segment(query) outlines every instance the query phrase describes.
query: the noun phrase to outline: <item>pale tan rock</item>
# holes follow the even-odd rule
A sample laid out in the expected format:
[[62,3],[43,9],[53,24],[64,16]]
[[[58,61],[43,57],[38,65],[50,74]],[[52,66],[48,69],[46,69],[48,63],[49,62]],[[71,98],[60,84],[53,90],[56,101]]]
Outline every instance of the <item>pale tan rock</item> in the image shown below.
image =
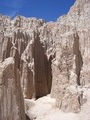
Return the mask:
[[32,69],[29,69],[28,64],[29,63],[27,63],[23,61],[22,60],[22,65],[21,78],[21,84],[23,92],[24,98],[32,99],[31,98],[33,97],[34,91],[34,84],[33,77],[33,73]]
[[[26,18],[22,16],[17,16],[14,20],[10,20],[10,19],[11,18],[7,17],[0,16],[0,52],[0,61],[2,61],[8,57],[11,56],[15,58],[15,64],[19,70],[19,71],[21,75],[21,83],[23,91],[23,94],[25,98],[30,98],[35,97],[37,98],[46,95],[51,92],[51,96],[55,98],[57,101],[56,103],[58,107],[62,109],[67,111],[78,112],[78,109],[80,109],[81,105],[78,99],[79,96],[77,88],[75,94],[73,94],[71,87],[70,87],[69,91],[68,88],[70,85],[79,87],[89,86],[90,82],[90,62],[89,64],[90,58],[90,23],[89,25],[90,17],[90,0],[76,0],[74,5],[71,7],[69,12],[61,17],[55,22],[47,22],[47,23],[43,20],[42,19],[30,18]],[[65,103],[67,95],[68,97],[68,102],[69,103]],[[72,103],[72,107],[69,105],[70,101],[74,101]],[[65,104],[66,104],[66,108],[65,109]],[[73,99],[74,96],[74,100]]]
[[5,36],[1,37],[1,42],[0,40],[1,47],[0,45],[1,50],[0,55],[0,61],[4,61],[6,58],[10,57],[10,52],[12,45],[11,40],[10,42],[10,37],[3,37]]
[[81,102],[83,98],[81,98],[81,95],[80,90],[79,92],[76,86],[70,86],[66,88],[64,88],[65,90],[62,89],[63,92],[64,90],[63,95],[63,96],[61,100],[58,100],[60,101],[56,103],[61,103],[58,105],[63,111],[68,112],[68,111],[75,112],[80,112],[81,104]]
[[7,58],[4,62],[0,63],[0,120],[25,120],[24,105],[24,104],[21,88],[20,81],[20,77],[19,72],[15,67],[14,59],[12,58]]
[[[67,93],[67,88],[71,85],[83,86],[88,85],[90,84],[89,77],[89,54],[89,43],[90,39],[89,32],[90,27],[88,24],[90,23],[88,23],[90,19],[88,16],[90,12],[90,1],[88,0],[87,1],[83,0],[77,0],[74,5],[70,10],[67,15],[63,16],[64,17],[59,18],[55,26],[57,27],[53,28],[56,30],[56,39],[55,43],[56,47],[56,56],[52,64],[52,85],[51,96],[56,98],[57,102],[55,103],[61,108],[63,108],[63,110],[77,112],[81,105],[78,99],[80,96],[79,94],[75,94],[74,99],[73,101],[73,94],[69,93]],[[76,107],[75,109],[71,108],[69,102],[71,101],[72,106],[75,105],[74,107]],[[68,94],[67,103],[65,97],[66,96],[67,96]],[[66,103],[66,108],[64,108],[64,107]],[[87,15],[87,19],[86,17]],[[62,106],[61,104],[62,102]]]
[[11,49],[10,53],[10,57],[13,57],[15,60],[15,67],[18,69],[20,69],[20,57],[18,49],[16,47],[12,46]]

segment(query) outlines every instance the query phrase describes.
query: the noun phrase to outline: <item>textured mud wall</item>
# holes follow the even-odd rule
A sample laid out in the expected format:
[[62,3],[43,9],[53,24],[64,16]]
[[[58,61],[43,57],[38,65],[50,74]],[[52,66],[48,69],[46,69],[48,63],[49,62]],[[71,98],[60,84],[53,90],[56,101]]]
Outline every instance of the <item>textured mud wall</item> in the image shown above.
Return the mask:
[[20,76],[19,71],[15,68],[14,59],[12,58],[7,58],[4,62],[0,63],[0,120],[25,120],[24,105],[24,103],[21,89],[20,80]]
[[81,106],[83,103],[83,88],[85,87],[89,87],[90,81],[90,26],[90,0],[76,0],[74,5],[70,8],[70,10],[67,14],[62,16],[58,18],[56,22],[45,22],[45,21],[41,19],[31,18],[26,18],[21,16],[17,16],[13,21],[9,17],[1,16],[0,17],[0,59],[1,63],[3,61],[10,56],[14,58],[15,60],[15,65],[18,70],[19,70],[21,79],[20,79],[23,92],[24,98],[38,98],[42,96],[46,95],[50,93],[52,97],[56,98],[56,105],[63,110],[66,111],[78,112],[80,110]]

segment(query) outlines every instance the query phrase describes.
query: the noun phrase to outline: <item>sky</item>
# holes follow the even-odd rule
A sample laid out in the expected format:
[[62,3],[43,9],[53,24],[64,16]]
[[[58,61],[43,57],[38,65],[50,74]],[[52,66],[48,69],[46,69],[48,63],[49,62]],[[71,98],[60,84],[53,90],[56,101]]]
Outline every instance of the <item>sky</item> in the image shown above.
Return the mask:
[[8,15],[11,16],[12,20],[15,16],[20,15],[27,17],[33,17],[45,19],[47,21],[56,21],[58,17],[60,17],[62,15],[67,13],[72,5],[74,4],[75,0],[0,0],[0,14],[4,15]]

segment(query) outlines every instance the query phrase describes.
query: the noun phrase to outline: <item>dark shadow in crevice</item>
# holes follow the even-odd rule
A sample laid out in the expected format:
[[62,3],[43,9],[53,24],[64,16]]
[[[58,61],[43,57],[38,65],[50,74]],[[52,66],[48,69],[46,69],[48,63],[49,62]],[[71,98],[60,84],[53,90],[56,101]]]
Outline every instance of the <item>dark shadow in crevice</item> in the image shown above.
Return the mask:
[[50,93],[51,89],[52,80],[51,61],[51,56],[49,60],[50,61],[48,61],[46,53],[46,49],[42,42],[40,41],[39,34],[37,34],[37,35],[34,42],[34,64],[35,78],[35,89],[36,99],[37,99]]
[[32,120],[27,116],[29,115],[25,114],[26,120]]
[[77,82],[78,85],[80,85],[80,75],[81,69],[83,65],[83,61],[82,57],[81,52],[79,49],[79,38],[78,33],[75,33],[74,36],[74,41],[73,48],[74,54],[77,56],[75,58],[76,68]]

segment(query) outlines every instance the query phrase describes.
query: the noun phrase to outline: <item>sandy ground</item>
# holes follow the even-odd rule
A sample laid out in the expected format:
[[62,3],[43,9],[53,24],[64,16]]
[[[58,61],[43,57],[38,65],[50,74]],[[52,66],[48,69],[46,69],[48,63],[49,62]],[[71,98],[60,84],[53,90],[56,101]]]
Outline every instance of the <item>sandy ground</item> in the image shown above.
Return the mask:
[[35,101],[34,100],[30,100],[26,99],[25,101],[26,111],[27,115],[33,120],[78,120],[77,117],[77,115],[73,113],[65,113],[61,111],[56,107],[55,106],[55,99],[52,99],[49,95],[44,97],[43,97]]
[[55,99],[51,98],[50,95],[48,95],[44,97],[40,98],[37,100],[36,101],[32,99],[33,100],[25,99],[25,105],[26,113],[31,119],[32,120],[90,120],[90,89],[89,89],[85,91],[85,95],[87,99],[87,103],[86,101],[83,106],[81,108],[81,112],[77,114],[71,113],[65,113],[63,112],[55,106],[55,101],[56,103]]

